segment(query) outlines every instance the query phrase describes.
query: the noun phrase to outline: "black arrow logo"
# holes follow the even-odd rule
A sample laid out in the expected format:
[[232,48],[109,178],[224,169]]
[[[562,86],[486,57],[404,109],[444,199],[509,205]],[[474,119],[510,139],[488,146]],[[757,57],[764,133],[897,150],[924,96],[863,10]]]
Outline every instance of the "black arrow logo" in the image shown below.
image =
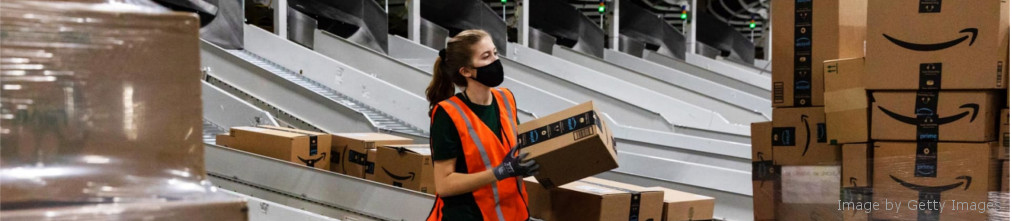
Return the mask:
[[804,150],[802,156],[805,156],[810,146],[811,135],[810,126],[807,120],[808,116],[803,114],[800,119],[804,122],[806,131],[806,141]]
[[382,168],[385,173],[392,178],[396,180],[406,180],[410,179],[413,181],[415,174],[414,172],[409,172],[408,174],[410,175],[406,176],[399,176],[392,173],[385,168]]
[[906,42],[892,37],[886,34],[883,34],[884,37],[893,43],[901,47],[912,50],[919,51],[933,51],[945,49],[959,44],[964,41],[968,38],[970,38],[969,46],[972,46],[977,36],[978,30],[975,28],[968,28],[960,31],[960,33],[970,33],[970,36],[963,36],[957,39],[946,42],[931,44],[921,44]]
[[910,183],[902,180],[892,175],[889,176],[898,183],[906,188],[920,192],[927,192],[938,193],[950,190],[965,184],[964,190],[968,189],[972,181],[972,177],[968,176],[960,176],[955,179],[961,179],[966,181],[952,184],[940,186],[924,186]]
[[[969,104],[965,104],[959,107],[960,109],[965,108],[969,108],[973,111],[966,111],[962,113],[954,115],[948,117],[940,118],[936,122],[941,125],[957,121],[966,116],[971,114],[970,122],[973,122],[978,114],[979,108],[979,104],[970,103]],[[919,122],[916,117],[907,117],[891,111],[881,106],[877,107],[885,113],[885,114],[898,121],[914,125],[918,124]],[[924,113],[927,114],[935,114],[933,113]]]
[[325,158],[326,158],[327,153],[321,153],[319,158],[315,159],[305,159],[300,156],[297,156],[297,158],[309,167],[315,167],[315,163],[324,159]]

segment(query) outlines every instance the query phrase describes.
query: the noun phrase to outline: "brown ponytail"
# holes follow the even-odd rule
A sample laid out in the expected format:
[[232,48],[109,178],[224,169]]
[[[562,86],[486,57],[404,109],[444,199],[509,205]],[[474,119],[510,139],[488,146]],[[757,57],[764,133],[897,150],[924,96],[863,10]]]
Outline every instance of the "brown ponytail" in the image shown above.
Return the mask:
[[489,37],[488,33],[482,30],[474,29],[469,30],[464,30],[449,40],[444,52],[439,54],[444,56],[437,57],[433,66],[432,79],[426,90],[426,96],[431,106],[435,106],[440,102],[453,96],[455,92],[454,86],[463,87],[467,85],[466,79],[458,71],[461,67],[470,66],[471,59],[474,53],[471,47],[484,38]]

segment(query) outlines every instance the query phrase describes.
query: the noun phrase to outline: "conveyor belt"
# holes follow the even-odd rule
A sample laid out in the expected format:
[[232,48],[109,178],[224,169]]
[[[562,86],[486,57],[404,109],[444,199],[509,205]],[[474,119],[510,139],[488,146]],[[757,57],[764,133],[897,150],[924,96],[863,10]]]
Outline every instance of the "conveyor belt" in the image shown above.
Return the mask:
[[[203,99],[210,103],[205,103],[204,116],[205,165],[209,175],[209,180],[218,187],[293,207],[297,207],[315,213],[344,220],[421,220],[428,212],[432,204],[433,196],[383,184],[322,170],[315,169],[224,147],[214,145],[214,135],[226,132],[226,128],[234,126],[247,126],[259,124],[275,124],[270,114],[260,110],[258,106],[247,102],[282,105],[291,104],[284,102],[271,102],[277,100],[261,100],[253,95],[236,87],[248,86],[239,82],[235,85],[225,85],[229,89],[222,89],[204,81]],[[326,121],[328,125],[356,125],[355,118],[341,118],[336,121]],[[208,71],[205,79],[224,85],[223,81],[219,81],[213,71]],[[329,128],[325,126],[317,127],[289,115],[289,119],[301,122],[311,128]],[[256,79],[256,74],[245,73],[249,79]],[[271,106],[266,106],[277,111],[288,109]],[[218,64],[212,66],[225,69],[224,65]],[[287,116],[287,112],[276,112]],[[339,120],[352,120],[345,123]]]
[[[339,92],[301,74],[284,68],[247,51],[241,50],[225,50],[205,42],[201,45],[203,62],[207,69],[205,80],[272,113],[283,121],[299,128],[335,133],[343,132],[384,131],[414,138],[418,140],[426,140],[428,135],[426,130],[394,117],[347,95]],[[373,79],[376,83],[383,84],[383,82]],[[410,99],[421,99],[415,96]]]

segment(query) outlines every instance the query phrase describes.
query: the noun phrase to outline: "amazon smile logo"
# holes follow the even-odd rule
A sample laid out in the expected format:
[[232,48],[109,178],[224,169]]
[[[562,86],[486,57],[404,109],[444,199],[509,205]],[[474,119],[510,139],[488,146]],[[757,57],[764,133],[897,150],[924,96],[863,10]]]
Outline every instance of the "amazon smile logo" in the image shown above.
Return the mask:
[[402,181],[407,180],[413,181],[414,178],[416,174],[413,172],[409,172],[407,176],[402,176],[396,175],[391,172],[384,167],[384,168],[381,169],[390,177],[396,180]]
[[960,31],[959,33],[969,33],[969,35],[964,35],[956,39],[944,42],[938,43],[921,44],[917,43],[913,43],[897,39],[893,37],[886,34],[883,34],[884,37],[891,42],[896,45],[910,50],[921,51],[934,51],[946,49],[954,46],[959,44],[968,39],[970,39],[968,46],[972,46],[976,38],[978,33],[978,29],[974,28],[968,28]]
[[[978,114],[979,108],[979,104],[969,103],[970,104],[965,104],[959,107],[960,109],[967,108],[971,109],[973,111],[965,111],[959,114],[935,119],[937,115],[932,109],[926,108],[920,108],[915,111],[916,117],[910,117],[899,114],[880,106],[878,108],[891,118],[901,122],[913,125],[924,123],[935,123],[939,125],[942,125],[957,121],[968,115],[971,115],[970,122],[973,122]],[[923,116],[923,121],[918,119]]]
[[[936,203],[942,201],[941,197],[941,193],[947,191],[955,189],[961,186],[964,186],[963,190],[966,191],[970,186],[973,178],[969,176],[960,176],[955,179],[958,180],[965,180],[947,185],[935,186],[931,186],[919,185],[907,182],[890,174],[890,178],[902,186],[908,189],[913,190],[918,192],[918,204],[927,204]],[[939,220],[939,211],[928,209],[918,210],[918,220]]]
[[892,179],[903,187],[923,193],[939,193],[954,189],[960,186],[964,186],[964,191],[970,187],[972,181],[972,177],[968,176],[960,176],[955,179],[960,180],[966,180],[960,182],[946,185],[938,186],[927,186],[919,185],[907,182],[892,175],[889,175]]
[[806,134],[806,140],[805,147],[803,151],[802,156],[806,155],[811,143],[811,130],[810,126],[808,122],[808,116],[803,114],[801,117],[802,122],[805,124]]
[[328,153],[320,153],[318,158],[314,159],[305,159],[300,156],[297,156],[298,159],[309,167],[315,167],[315,163],[316,163],[326,158],[327,154]]

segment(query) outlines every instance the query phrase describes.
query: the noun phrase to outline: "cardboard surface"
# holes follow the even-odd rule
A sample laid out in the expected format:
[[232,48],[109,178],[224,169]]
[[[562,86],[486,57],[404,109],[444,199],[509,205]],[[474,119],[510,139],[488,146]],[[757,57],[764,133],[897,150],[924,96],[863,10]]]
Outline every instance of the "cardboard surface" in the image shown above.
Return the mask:
[[[840,0],[810,1],[811,10],[796,9],[797,3],[793,0],[774,0],[771,4],[773,27],[796,27],[794,28],[775,28],[772,33],[773,45],[779,45],[772,48],[773,60],[772,68],[773,96],[773,107],[823,106],[823,61],[837,58],[860,57],[864,55],[864,48],[867,0]],[[804,95],[807,89],[809,95]]]
[[325,158],[327,155],[325,151],[329,151],[329,136],[320,132],[317,136],[317,144],[314,152],[311,142],[310,135],[258,127],[234,127],[230,129],[230,134],[233,138],[232,148],[264,156],[291,162],[296,164],[309,166],[321,169],[326,169]]
[[220,146],[229,147],[234,143],[234,139],[228,134],[218,134],[217,136],[216,134],[215,144]]
[[1007,160],[1009,159],[1010,149],[1010,132],[1009,109],[1005,108],[1001,110],[999,117],[1001,119],[999,125],[999,133],[998,137],[1001,147],[996,153],[997,158]]
[[871,170],[874,168],[872,164],[872,146],[869,144],[844,144],[842,147],[842,166],[841,185],[844,187],[870,187],[872,184]]
[[842,206],[846,204],[841,204],[840,208],[844,221],[858,221],[869,220],[871,210],[864,207],[862,203],[871,201],[872,197],[872,174],[873,164],[872,145],[868,143],[860,143],[858,144],[846,144],[842,145],[842,162],[840,182],[841,188],[841,203],[848,202],[847,207]]
[[839,204],[841,187],[840,182],[841,170],[840,166],[783,166],[781,174],[782,178],[780,196],[782,203],[777,206],[777,220],[842,220],[842,211],[838,210]]
[[770,134],[772,133],[772,122],[759,122],[757,123],[752,123],[751,128],[752,162],[773,161],[772,146],[772,142]]
[[[871,212],[874,219],[910,220],[924,219],[931,216],[926,214],[918,215],[919,212],[936,214],[942,220],[985,220],[988,214],[971,209],[988,202],[988,192],[997,190],[997,161],[991,159],[992,143],[937,143],[936,159],[935,164],[922,162],[924,157],[918,157],[920,151],[916,142],[875,142],[874,147],[874,158],[873,185],[874,191],[873,200],[884,207],[887,200],[891,203],[901,202],[901,208],[889,210],[882,209]],[[947,203],[945,208],[938,210],[939,207],[930,207],[917,208],[920,199]],[[933,177],[924,175],[932,171],[936,172]],[[907,207],[910,201],[915,201],[913,208]]]
[[922,67],[924,72],[933,75],[940,71],[940,78],[933,80],[933,86],[943,89],[988,89],[1007,88],[1008,76],[1009,6],[1007,1],[945,1],[923,0],[892,0],[888,1],[870,1],[868,7],[867,65],[869,78],[868,89],[919,89]]
[[[871,135],[873,140],[906,141],[914,141],[918,139],[918,122],[931,122],[929,123],[922,123],[924,128],[937,128],[937,133],[925,132],[921,135],[930,136],[937,136],[939,141],[987,142],[996,140],[995,134],[996,110],[994,95],[993,91],[944,91],[937,93],[937,97],[927,97],[924,92],[908,91],[881,91],[872,93],[872,114]],[[931,102],[932,98],[937,103],[937,107],[933,109],[929,108],[918,109],[918,102]],[[919,120],[918,115],[925,116],[933,113],[937,116],[935,120]]]
[[774,108],[773,113],[773,119],[771,139],[774,156],[774,163],[778,165],[840,165],[840,147],[836,145],[830,145],[826,137],[825,126],[825,114],[822,107],[808,107],[806,108]]
[[1010,187],[1009,176],[1010,178],[1010,168],[1009,161],[1007,160],[1003,160],[1001,166],[1000,170],[1001,172],[1001,181],[1000,186],[1001,192],[1008,193],[1009,193]]
[[870,120],[868,95],[865,86],[864,58],[852,58],[848,59],[829,60],[824,62],[825,91],[826,132],[830,144],[862,143],[869,141],[869,128]]
[[713,215],[715,200],[713,197],[706,196],[660,187],[651,187],[647,189],[656,189],[664,192],[663,218],[660,221],[675,221],[698,220],[706,220],[713,219]]
[[[308,165],[312,163],[316,167],[326,170],[330,168],[330,155],[332,143],[332,135],[327,133],[282,127],[265,125],[258,125],[257,127],[294,133],[306,135],[311,137],[315,137],[316,141],[317,154],[310,154],[313,156],[306,158],[302,158],[296,157],[299,161]],[[310,138],[310,145],[312,145],[313,140]]]
[[600,118],[599,111],[594,107],[592,102],[586,102],[570,108],[520,124],[518,127],[521,152],[531,153],[527,158],[533,158],[540,166],[540,171],[536,177],[539,183],[547,187],[557,186],[613,169],[618,167],[616,150],[614,148],[615,141],[606,123]]
[[360,178],[366,178],[367,169],[375,167],[374,162],[368,162],[368,150],[373,149],[379,146],[405,144],[412,144],[412,139],[387,134],[377,133],[336,133],[334,137],[332,148],[332,160],[330,170],[336,172]]
[[753,193],[753,210],[754,220],[763,221],[776,220],[776,206],[780,204],[780,203],[777,197],[780,185],[778,180],[772,181],[752,181]]
[[[525,179],[529,196],[529,206],[532,216],[548,221],[585,220],[592,221],[619,220],[661,220],[663,209],[664,192],[660,190],[645,188],[623,183],[589,177],[562,185],[557,188],[546,189],[534,179]],[[639,205],[635,205],[634,197],[638,197]]]
[[368,180],[377,181],[377,177],[376,173],[378,168],[377,161],[378,153],[377,149],[370,149],[366,151],[367,153],[367,163],[372,163],[372,167],[367,166],[364,174],[364,178]]
[[375,157],[375,181],[425,193],[434,194],[435,188],[433,173],[433,165],[429,145],[425,144],[419,145],[389,145],[377,147]]

